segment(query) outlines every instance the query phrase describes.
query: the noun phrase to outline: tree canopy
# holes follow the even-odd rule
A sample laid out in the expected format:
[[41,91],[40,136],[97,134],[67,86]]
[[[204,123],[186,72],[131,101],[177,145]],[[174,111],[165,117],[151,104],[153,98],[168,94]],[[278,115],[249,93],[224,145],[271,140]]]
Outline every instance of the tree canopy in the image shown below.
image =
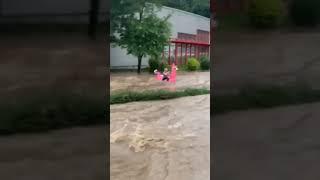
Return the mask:
[[128,54],[135,55],[138,59],[138,73],[140,73],[142,57],[151,56],[157,57],[162,52],[163,48],[168,42],[170,35],[170,25],[167,21],[169,17],[159,18],[154,11],[162,6],[166,6],[175,8],[195,13],[203,16],[210,17],[210,5],[209,0],[112,0],[111,12],[110,19],[111,17],[110,28],[111,42],[115,45],[117,45],[127,50]]
[[159,18],[156,13],[156,9],[161,7],[161,0],[123,0],[116,2],[116,0],[113,0],[113,4],[111,11],[111,21],[111,28],[112,42],[116,45],[122,48],[127,50],[127,53],[136,56],[138,59],[138,73],[140,73],[141,67],[141,62],[143,57],[150,56],[158,57],[161,53],[164,47],[168,42],[171,33],[170,29],[170,25],[168,21],[169,16],[163,18]]
[[197,14],[207,17],[210,17],[210,0],[163,0],[163,5],[166,6],[174,8],[179,9]]

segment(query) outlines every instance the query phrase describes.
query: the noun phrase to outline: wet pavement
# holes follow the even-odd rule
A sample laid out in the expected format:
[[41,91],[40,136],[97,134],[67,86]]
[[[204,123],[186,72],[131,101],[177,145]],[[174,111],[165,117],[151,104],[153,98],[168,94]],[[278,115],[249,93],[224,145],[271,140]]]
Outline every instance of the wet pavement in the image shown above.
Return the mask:
[[137,102],[110,106],[111,117],[110,132],[110,168],[112,180],[196,180],[210,180],[210,95],[203,95],[201,96],[187,97],[176,99],[163,101],[143,102]]
[[316,180],[320,179],[320,174],[319,170],[320,162],[320,144],[319,140],[320,134],[319,128],[320,124],[320,111],[319,113],[320,103],[315,103],[296,106],[283,107],[261,110],[253,110],[238,112],[233,112],[223,115],[215,116],[210,120],[214,124],[214,128],[211,132],[213,136],[214,147],[211,155],[214,160],[214,167],[213,179],[222,180],[271,180],[285,179],[296,180]]
[[205,88],[210,89],[210,72],[177,72],[176,84],[169,83],[156,80],[154,75],[147,73],[143,73],[139,75],[133,72],[131,73],[111,73],[110,78],[110,88],[111,92],[127,90],[133,91],[150,90],[160,89],[173,90],[179,90],[189,88]]

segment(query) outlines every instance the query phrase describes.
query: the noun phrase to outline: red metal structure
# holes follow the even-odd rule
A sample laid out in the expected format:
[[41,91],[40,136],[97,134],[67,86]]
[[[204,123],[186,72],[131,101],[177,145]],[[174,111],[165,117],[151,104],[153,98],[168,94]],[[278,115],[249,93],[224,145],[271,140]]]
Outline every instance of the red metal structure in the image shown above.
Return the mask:
[[188,58],[193,57],[199,59],[199,57],[204,56],[210,57],[210,34],[208,31],[198,30],[196,35],[183,33],[178,33],[178,38],[174,38],[169,40],[169,44],[166,51],[165,49],[163,53],[162,59],[167,58],[169,65],[173,62],[177,65],[181,65],[187,63]]

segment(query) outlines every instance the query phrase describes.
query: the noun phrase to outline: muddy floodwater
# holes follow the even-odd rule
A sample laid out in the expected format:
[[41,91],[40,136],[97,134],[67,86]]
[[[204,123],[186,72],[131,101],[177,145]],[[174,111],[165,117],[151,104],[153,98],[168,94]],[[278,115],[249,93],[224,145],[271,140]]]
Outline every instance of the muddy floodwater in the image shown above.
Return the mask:
[[210,96],[208,95],[189,97],[163,101],[138,102],[111,106],[110,143],[110,171],[112,180],[210,180],[210,174]]
[[189,73],[182,72],[177,72],[177,79],[175,84],[164,82],[159,81],[155,79],[155,76],[148,73],[138,75],[134,73],[112,73],[110,76],[110,88],[111,92],[125,90],[135,91],[148,90],[162,89],[169,90],[180,90],[188,88],[210,88],[210,72],[187,72]]

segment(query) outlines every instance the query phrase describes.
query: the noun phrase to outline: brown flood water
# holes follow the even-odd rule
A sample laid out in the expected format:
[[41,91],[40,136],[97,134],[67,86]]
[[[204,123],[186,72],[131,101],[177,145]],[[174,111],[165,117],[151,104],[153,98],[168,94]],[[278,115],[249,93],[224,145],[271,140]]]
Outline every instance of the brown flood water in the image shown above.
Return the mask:
[[210,180],[210,95],[203,95],[201,96],[188,97],[164,101],[142,102],[138,102],[111,106],[110,143],[110,171],[112,180]]
[[110,88],[111,92],[122,90],[132,90],[136,91],[147,90],[163,89],[170,90],[179,90],[189,88],[210,88],[210,72],[187,72],[189,73],[183,72],[177,72],[177,79],[175,84],[164,82],[159,81],[155,79],[155,76],[147,73],[142,74],[138,75],[134,73],[112,73],[110,76]]

